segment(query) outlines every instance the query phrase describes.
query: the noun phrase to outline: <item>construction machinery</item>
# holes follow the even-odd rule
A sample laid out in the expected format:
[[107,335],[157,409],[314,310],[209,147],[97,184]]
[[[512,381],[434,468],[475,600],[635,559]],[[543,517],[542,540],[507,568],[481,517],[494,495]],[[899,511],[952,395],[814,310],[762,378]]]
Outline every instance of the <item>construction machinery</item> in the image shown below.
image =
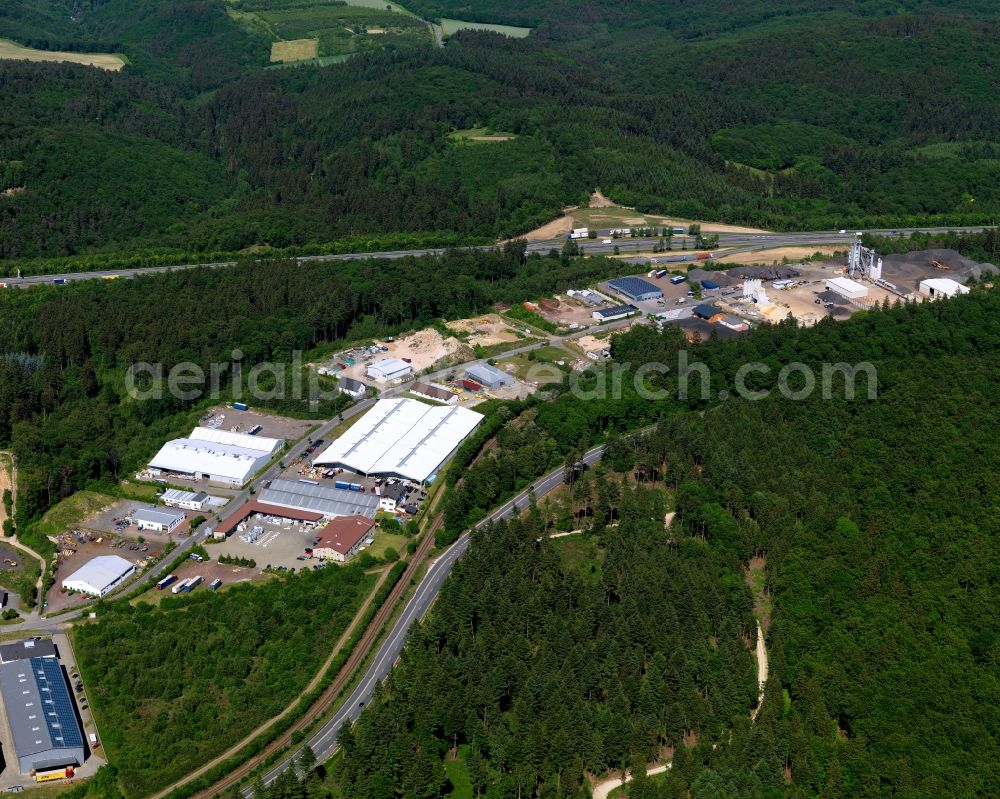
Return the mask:
[[949,266],[944,264],[937,260],[931,260],[931,266],[936,269],[941,270],[949,270],[950,268]]

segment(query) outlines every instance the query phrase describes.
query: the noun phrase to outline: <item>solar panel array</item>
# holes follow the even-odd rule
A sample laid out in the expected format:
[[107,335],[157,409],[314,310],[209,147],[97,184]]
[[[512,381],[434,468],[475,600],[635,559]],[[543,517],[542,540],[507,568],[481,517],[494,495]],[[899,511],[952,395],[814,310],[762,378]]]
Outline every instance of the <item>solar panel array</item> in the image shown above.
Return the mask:
[[69,748],[83,746],[83,739],[76,718],[71,697],[58,660],[54,658],[31,658],[30,662],[45,714],[45,718],[53,748]]

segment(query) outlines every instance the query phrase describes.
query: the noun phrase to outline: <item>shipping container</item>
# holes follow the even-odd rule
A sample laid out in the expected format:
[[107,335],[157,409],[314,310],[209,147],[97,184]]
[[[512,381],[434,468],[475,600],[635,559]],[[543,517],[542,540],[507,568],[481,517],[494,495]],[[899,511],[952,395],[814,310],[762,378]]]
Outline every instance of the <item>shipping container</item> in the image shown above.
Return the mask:
[[217,590],[222,584],[221,578],[217,578],[210,583],[209,588],[213,591]]
[[682,275],[677,275],[670,278],[670,283],[674,285],[678,285],[685,282],[686,277]]
[[334,486],[339,489],[350,490],[350,483],[342,481],[335,481]]
[[355,483],[351,483],[349,487],[351,491],[359,492],[363,491],[363,485]]
[[462,379],[458,382],[462,387],[472,391],[478,391],[482,389],[481,385],[471,380],[467,379]]
[[241,402],[232,402],[232,408],[239,411],[248,411],[248,404]]
[[178,580],[175,574],[170,574],[162,579],[156,583],[157,590],[162,590]]
[[188,581],[184,588],[184,592],[191,592],[199,585],[203,582],[203,576],[195,576]]
[[68,766],[60,769],[46,771],[36,772],[34,778],[37,783],[45,782],[62,779],[70,778],[74,776],[74,771],[72,767]]

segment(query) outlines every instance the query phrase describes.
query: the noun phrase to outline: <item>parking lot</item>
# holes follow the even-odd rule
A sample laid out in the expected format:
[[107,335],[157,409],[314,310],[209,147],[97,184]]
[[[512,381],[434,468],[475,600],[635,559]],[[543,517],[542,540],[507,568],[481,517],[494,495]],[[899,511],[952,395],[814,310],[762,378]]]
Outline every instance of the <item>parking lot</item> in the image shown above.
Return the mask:
[[[257,564],[254,574],[258,573],[269,565],[275,568],[283,567],[298,570],[306,566],[311,567],[315,562],[305,558],[304,549],[312,546],[323,524],[296,523],[289,520],[270,520],[258,517],[247,520],[246,529],[235,532],[224,542],[207,546],[211,558],[216,559],[222,554],[254,560]],[[185,575],[190,576],[199,572],[196,567],[204,569],[204,564],[193,563],[185,564]],[[253,528],[262,528],[254,537]],[[226,570],[234,567],[218,564]],[[219,574],[225,580],[226,576]]]
[[290,442],[296,441],[307,435],[310,430],[317,426],[318,422],[314,420],[301,420],[264,413],[250,409],[246,411],[237,410],[229,406],[218,406],[209,410],[199,421],[199,426],[241,433],[248,433],[259,425],[261,429],[255,434],[270,438],[280,438]]

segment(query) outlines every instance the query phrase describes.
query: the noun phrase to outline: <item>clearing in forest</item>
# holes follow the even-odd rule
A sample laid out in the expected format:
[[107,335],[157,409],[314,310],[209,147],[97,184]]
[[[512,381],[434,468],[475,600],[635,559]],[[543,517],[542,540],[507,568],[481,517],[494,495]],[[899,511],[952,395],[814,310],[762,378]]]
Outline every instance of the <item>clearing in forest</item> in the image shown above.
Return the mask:
[[25,60],[33,62],[67,62],[90,66],[111,71],[120,71],[127,62],[123,56],[116,54],[83,53],[39,50],[32,48],[25,47],[9,40],[0,39],[0,59],[13,60]]
[[317,57],[319,45],[319,38],[312,38],[272,42],[270,59],[271,63],[283,63],[306,60]]
[[493,32],[515,38],[525,38],[531,32],[531,28],[494,24],[470,22],[460,20],[443,18],[441,22],[442,33],[447,37],[465,29]]

